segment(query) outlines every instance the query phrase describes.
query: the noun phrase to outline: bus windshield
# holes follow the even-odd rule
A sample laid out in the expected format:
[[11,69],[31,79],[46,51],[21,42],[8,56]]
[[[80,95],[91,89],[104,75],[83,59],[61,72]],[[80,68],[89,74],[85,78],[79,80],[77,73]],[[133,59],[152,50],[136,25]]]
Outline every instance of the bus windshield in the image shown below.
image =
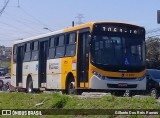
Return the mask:
[[145,58],[144,53],[145,44],[143,39],[135,37],[127,37],[123,36],[121,37],[109,35],[109,36],[101,34],[102,35],[94,35],[92,39],[92,51],[91,55],[92,54],[91,58],[93,63],[97,64],[106,65],[111,65],[122,66],[120,65],[126,66],[124,65],[131,66],[143,66],[145,61],[144,62]]

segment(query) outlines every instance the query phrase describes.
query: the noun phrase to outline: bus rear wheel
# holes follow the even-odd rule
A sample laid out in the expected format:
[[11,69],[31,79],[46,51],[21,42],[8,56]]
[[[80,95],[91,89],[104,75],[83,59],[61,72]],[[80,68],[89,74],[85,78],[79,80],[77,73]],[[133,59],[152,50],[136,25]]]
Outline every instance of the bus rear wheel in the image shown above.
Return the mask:
[[66,87],[66,93],[69,94],[76,94],[75,83],[74,78],[72,74],[69,74],[67,78]]
[[29,78],[27,82],[27,93],[32,93],[33,91],[33,82],[31,78]]
[[69,83],[67,89],[67,93],[70,94],[76,94],[75,84],[76,83],[72,81],[72,82]]

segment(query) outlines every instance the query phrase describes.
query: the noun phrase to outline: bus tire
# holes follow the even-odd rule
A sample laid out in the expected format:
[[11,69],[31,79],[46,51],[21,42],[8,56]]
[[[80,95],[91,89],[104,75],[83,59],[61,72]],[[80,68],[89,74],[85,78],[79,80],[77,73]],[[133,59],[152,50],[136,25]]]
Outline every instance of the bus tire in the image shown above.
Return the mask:
[[72,82],[69,83],[68,88],[68,94],[76,94],[75,84],[76,83],[72,81]]
[[130,97],[131,95],[131,91],[129,90],[127,90],[125,91],[123,96],[126,97]]
[[158,93],[156,88],[152,88],[150,91],[150,95],[155,98],[158,98]]
[[29,77],[27,83],[27,93],[32,93],[33,91],[33,82],[31,78],[32,77]]
[[67,79],[68,79],[67,82],[67,94],[76,94],[75,84],[74,77],[70,75]]
[[0,82],[0,90],[2,90],[4,83],[1,79]]

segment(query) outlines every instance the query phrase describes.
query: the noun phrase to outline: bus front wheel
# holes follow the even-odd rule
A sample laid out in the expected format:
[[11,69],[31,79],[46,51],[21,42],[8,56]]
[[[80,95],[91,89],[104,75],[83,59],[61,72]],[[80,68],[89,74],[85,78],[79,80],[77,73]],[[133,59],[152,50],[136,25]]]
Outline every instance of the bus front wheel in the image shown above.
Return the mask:
[[150,95],[155,98],[158,98],[158,93],[156,88],[152,88],[150,91]]

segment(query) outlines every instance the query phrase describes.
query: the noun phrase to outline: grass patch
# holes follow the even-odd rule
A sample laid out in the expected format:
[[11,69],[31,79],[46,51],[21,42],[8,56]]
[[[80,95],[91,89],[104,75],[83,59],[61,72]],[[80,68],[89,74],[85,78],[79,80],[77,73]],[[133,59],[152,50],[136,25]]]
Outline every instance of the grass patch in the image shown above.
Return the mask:
[[69,97],[65,95],[60,95],[58,94],[55,100],[54,98],[52,102],[53,107],[51,108],[64,108],[68,101],[69,101]]
[[[44,93],[37,94],[15,93],[17,92],[13,93],[0,93],[0,104],[1,108],[6,109],[160,109],[160,106],[153,97],[139,98],[141,97],[131,97],[133,98],[127,97],[106,96],[105,97],[99,98],[93,98],[81,99],[76,96],[61,95],[57,93],[48,94]],[[75,116],[79,118],[84,117],[95,117],[102,118],[107,116],[105,116],[103,115],[99,116],[88,115],[86,116]],[[112,118],[113,117],[120,118],[124,118],[121,116],[109,115],[108,117]],[[136,115],[130,115],[132,116],[127,116],[125,117],[135,118],[137,117]],[[37,103],[42,103],[43,101],[43,104],[39,106],[36,106]],[[137,116],[140,118],[144,117],[142,116]],[[52,116],[47,116],[47,118],[50,117],[54,117]],[[72,116],[64,116],[67,117],[74,117]],[[55,116],[58,117],[63,117],[61,116]],[[156,117],[158,116],[153,116]]]

